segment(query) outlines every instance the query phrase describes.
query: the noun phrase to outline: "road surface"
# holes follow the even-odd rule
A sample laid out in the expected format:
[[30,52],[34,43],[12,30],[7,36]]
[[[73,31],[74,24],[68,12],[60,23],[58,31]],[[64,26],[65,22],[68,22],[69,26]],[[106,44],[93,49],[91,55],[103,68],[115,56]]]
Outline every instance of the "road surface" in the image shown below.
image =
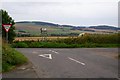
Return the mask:
[[118,61],[116,57],[118,53],[118,49],[116,48],[16,48],[17,50],[21,52],[31,61],[35,68],[35,70],[39,78],[117,78],[118,76]]

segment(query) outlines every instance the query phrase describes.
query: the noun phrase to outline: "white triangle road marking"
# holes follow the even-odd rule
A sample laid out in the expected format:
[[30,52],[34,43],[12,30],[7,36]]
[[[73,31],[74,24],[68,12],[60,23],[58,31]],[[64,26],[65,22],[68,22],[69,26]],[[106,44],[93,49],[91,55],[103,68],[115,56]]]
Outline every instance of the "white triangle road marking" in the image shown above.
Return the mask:
[[40,54],[42,55],[38,55],[45,58],[52,59],[52,55],[50,54]]

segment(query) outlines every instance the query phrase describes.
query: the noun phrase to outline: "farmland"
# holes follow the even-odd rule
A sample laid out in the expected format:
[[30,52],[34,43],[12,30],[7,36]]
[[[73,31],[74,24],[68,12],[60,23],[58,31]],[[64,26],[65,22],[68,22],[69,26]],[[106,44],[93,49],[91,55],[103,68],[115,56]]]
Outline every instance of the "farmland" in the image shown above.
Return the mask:
[[42,36],[42,34],[40,32],[40,28],[46,28],[47,30],[47,36],[65,36],[75,34],[73,35],[78,35],[83,32],[79,31],[80,30],[70,30],[73,28],[69,27],[58,27],[50,26],[42,25],[38,25],[31,23],[18,23],[14,26],[16,26],[16,33],[23,31],[23,32],[31,34],[29,35],[33,37],[34,36]]
[[55,40],[60,39],[73,38],[78,38],[76,37],[17,37],[13,40],[16,41],[37,41],[46,40],[44,39],[49,40]]
[[[113,27],[109,26],[101,26],[101,29],[100,26],[87,28],[81,27],[83,28],[67,25],[62,25],[50,23],[42,22],[19,22],[15,24],[16,28],[16,33],[18,33],[15,39],[14,38],[14,43],[11,45],[14,47],[32,47],[43,48],[43,47],[55,48],[62,47],[60,48],[78,47],[118,47],[118,40],[119,38],[117,30],[118,28]],[[41,33],[40,29],[42,28],[46,28],[46,33]],[[78,36],[82,34],[80,33],[84,33],[86,34],[82,36]],[[29,45],[30,42],[33,45]],[[30,35],[25,35],[25,34],[29,34]],[[24,35],[19,35],[22,34]]]
[[[51,23],[41,22],[36,22],[32,21],[34,22],[17,22],[15,25],[16,30],[15,30],[17,34],[17,37],[33,37],[48,36],[77,36],[81,33],[87,33],[85,32],[90,33],[106,33],[104,34],[109,33],[116,33],[118,32],[116,31],[120,29],[116,27],[106,26],[87,27],[78,26],[64,25],[55,24]],[[40,30],[42,28],[46,28],[46,34],[42,34]]]

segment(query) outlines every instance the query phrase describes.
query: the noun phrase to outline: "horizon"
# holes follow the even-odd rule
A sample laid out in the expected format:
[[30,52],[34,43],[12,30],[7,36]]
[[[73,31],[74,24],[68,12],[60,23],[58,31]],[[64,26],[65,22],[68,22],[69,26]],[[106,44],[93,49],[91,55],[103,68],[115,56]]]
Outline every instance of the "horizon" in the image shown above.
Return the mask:
[[97,26],[108,26],[120,28],[117,26],[105,24],[92,25],[78,25],[66,24],[61,24],[53,22],[48,21],[44,21],[38,20],[40,21],[36,20],[38,21],[34,20],[33,21],[25,20],[25,21],[24,20],[20,21],[15,21],[15,23],[18,22],[34,22],[34,21],[38,22],[42,22],[54,24],[62,25],[66,25],[78,27],[84,27]]

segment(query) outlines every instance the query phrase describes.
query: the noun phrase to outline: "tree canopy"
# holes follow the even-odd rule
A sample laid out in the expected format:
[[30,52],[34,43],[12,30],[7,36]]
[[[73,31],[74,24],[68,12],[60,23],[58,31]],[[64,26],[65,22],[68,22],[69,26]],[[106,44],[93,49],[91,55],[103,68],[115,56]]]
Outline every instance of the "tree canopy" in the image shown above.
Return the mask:
[[[8,34],[8,42],[11,43],[14,39],[14,38],[16,35],[14,31],[15,29],[15,25],[14,27],[15,23],[13,19],[12,18],[12,17],[9,16],[8,12],[4,10],[0,10],[0,13],[2,13],[2,24],[11,24],[13,26],[11,26],[9,31]],[[4,41],[6,37],[6,32],[4,28],[2,26],[2,37]]]

